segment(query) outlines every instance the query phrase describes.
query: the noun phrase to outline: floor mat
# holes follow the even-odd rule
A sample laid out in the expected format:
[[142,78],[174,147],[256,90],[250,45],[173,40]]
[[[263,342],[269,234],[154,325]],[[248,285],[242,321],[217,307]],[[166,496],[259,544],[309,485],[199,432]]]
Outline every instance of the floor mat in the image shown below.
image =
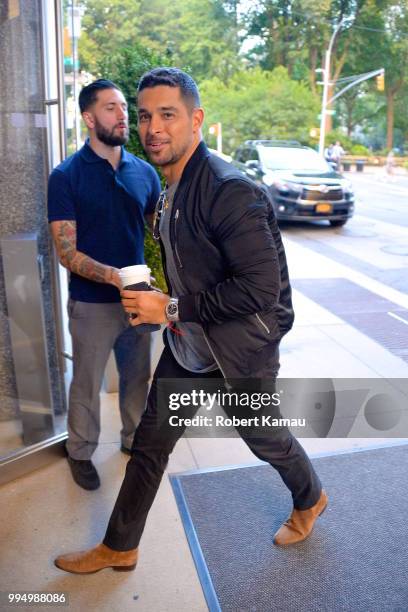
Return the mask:
[[329,496],[329,507],[318,520],[314,532],[306,541],[287,548],[280,548],[272,544],[273,535],[291,511],[291,497],[275,470],[265,464],[174,475],[170,477],[191,549],[210,611],[266,612],[401,612],[408,609],[408,444],[315,458],[313,462]]

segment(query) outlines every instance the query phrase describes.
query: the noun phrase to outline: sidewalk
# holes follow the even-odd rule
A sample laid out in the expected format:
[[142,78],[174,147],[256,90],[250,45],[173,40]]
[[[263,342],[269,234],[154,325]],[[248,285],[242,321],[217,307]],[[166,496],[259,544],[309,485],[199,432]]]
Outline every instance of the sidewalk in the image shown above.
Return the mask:
[[[108,570],[92,575],[78,576],[63,573],[53,566],[55,555],[89,547],[101,540],[122,480],[127,459],[119,450],[119,423],[116,393],[102,395],[102,438],[94,457],[103,484],[97,492],[86,492],[73,483],[66,460],[62,459],[44,468],[1,487],[2,508],[0,530],[1,551],[0,572],[0,591],[25,591],[68,592],[70,611],[125,612],[204,612],[207,608],[193,563],[167,475],[163,479],[159,492],[150,514],[142,541],[139,565],[135,572],[121,573]],[[281,377],[339,378],[408,377],[408,364],[295,290],[296,324],[281,344]],[[255,459],[240,439],[181,439],[170,459],[168,473],[217,466],[256,463]],[[292,278],[340,276],[347,272],[342,266],[319,256],[319,267],[313,266],[313,255],[308,251],[307,268],[305,264],[305,249],[289,240],[285,240]],[[301,439],[309,453],[368,447],[378,444],[396,443],[397,439]],[[407,297],[390,289],[389,299],[398,298],[405,305]],[[348,277],[360,281],[362,276],[348,270]]]

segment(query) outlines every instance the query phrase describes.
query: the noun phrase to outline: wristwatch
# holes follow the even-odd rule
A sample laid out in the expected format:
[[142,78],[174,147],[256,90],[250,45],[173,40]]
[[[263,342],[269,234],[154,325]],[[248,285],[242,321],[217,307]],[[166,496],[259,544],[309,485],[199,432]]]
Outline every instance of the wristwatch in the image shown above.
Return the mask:
[[179,319],[178,298],[170,298],[170,299],[166,306],[165,307],[165,313],[167,320],[171,322],[175,322],[179,321]]

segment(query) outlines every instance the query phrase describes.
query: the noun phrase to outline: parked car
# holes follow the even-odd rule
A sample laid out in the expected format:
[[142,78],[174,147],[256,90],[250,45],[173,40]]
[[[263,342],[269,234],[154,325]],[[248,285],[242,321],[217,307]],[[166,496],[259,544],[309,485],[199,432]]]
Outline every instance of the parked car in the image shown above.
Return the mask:
[[354,213],[354,194],[350,182],[337,172],[314,150],[295,141],[248,140],[233,154],[233,162],[245,175],[267,187],[271,195],[278,220],[328,220],[333,227],[343,226]]
[[208,149],[211,153],[216,155],[218,156],[225,161],[226,161],[229,163],[233,162],[232,161],[232,157],[229,155],[223,153],[211,148],[208,148]]

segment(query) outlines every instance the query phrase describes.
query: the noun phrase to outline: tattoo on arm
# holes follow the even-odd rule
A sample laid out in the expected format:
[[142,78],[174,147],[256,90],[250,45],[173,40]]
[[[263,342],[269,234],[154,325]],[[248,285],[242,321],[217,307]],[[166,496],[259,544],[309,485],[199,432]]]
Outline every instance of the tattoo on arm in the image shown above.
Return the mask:
[[77,256],[73,262],[72,267],[72,271],[80,275],[95,281],[98,282],[106,282],[106,272],[110,269],[87,256],[83,254],[77,252]]
[[82,252],[76,250],[76,221],[57,221],[51,223],[52,232],[57,251],[61,264],[72,272],[94,281],[104,283],[115,284],[113,281],[115,273],[115,268],[108,266],[96,261]]

